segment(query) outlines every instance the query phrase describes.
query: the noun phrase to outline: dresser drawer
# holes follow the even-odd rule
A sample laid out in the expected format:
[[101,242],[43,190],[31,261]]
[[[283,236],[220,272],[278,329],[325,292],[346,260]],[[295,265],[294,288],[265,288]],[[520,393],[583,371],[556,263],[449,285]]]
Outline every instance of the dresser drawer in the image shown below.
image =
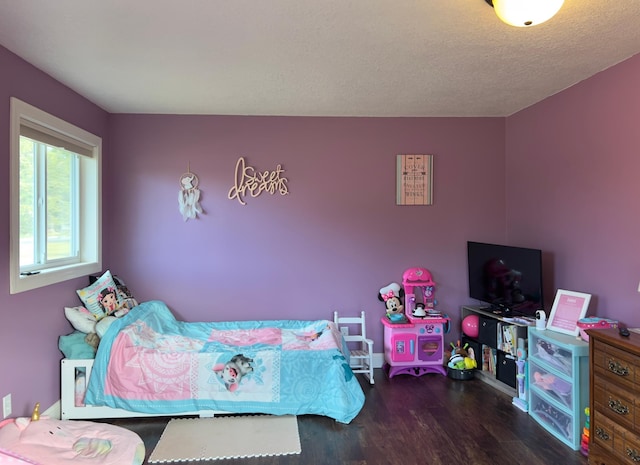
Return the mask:
[[592,425],[591,430],[592,432],[589,439],[595,444],[599,445],[604,449],[610,452],[614,451],[614,444],[617,440],[620,444],[618,448],[622,447],[623,438],[616,437],[616,424],[598,410],[597,410],[591,414],[590,421]]
[[626,429],[633,431],[636,424],[640,425],[638,416],[639,412],[635,404],[634,395],[624,388],[611,383],[607,382],[596,376],[594,380],[593,404],[594,410],[610,418],[612,421]]
[[590,463],[598,464],[603,463],[608,465],[614,462],[610,459],[605,460],[591,461],[591,450],[596,449],[605,455],[614,453],[622,463],[627,463],[632,464],[640,462],[640,443],[638,438],[634,433],[629,431],[618,425],[596,409],[592,418],[593,424],[593,434],[592,443],[590,449]]
[[[605,453],[609,454],[613,453],[617,456],[621,463],[627,463],[631,464],[640,462],[640,442],[637,436],[632,432],[618,425],[600,412],[596,410],[591,421],[593,422],[593,437],[589,439],[592,443],[592,447],[596,447]],[[589,463],[606,463],[604,464],[617,463],[609,459],[604,461],[602,460]],[[591,456],[591,449],[588,454]]]
[[631,464],[640,463],[640,440],[638,440],[638,437],[633,434],[627,432],[626,435],[624,432],[618,435],[624,438],[621,449],[617,446],[621,443],[619,441],[615,441],[615,451],[620,457],[624,457]]
[[591,443],[589,446],[588,455],[588,465],[630,465],[630,462],[623,459],[617,458],[612,452],[602,448],[599,444],[595,443]]
[[637,390],[636,384],[639,380],[635,379],[638,372],[636,364],[637,357],[631,354],[597,340],[594,343],[594,353],[593,360],[594,372],[606,379],[616,384],[623,386],[627,389],[633,391]]

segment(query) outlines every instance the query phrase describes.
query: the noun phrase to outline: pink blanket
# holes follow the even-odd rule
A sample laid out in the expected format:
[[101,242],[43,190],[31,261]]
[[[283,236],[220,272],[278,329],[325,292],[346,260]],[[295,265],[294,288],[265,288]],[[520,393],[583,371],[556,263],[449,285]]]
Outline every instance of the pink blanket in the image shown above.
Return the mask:
[[359,412],[364,402],[364,394],[342,351],[343,340],[335,324],[327,320],[304,321],[296,320],[235,321],[221,322],[186,322],[177,320],[169,308],[161,300],[142,303],[111,325],[101,340],[88,384],[85,401],[88,405],[102,405],[137,412],[168,415],[184,412],[217,411],[240,413],[301,414],[322,414],[347,424]]

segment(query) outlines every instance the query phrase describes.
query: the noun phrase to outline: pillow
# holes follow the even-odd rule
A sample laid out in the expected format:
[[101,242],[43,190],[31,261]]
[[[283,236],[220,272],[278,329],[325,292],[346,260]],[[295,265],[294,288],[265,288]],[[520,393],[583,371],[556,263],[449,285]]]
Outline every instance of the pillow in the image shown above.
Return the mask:
[[114,312],[119,308],[121,304],[118,298],[116,286],[110,271],[108,269],[104,274],[93,283],[85,288],[76,291],[84,305],[94,316],[98,320]]
[[76,307],[65,307],[64,311],[66,317],[75,330],[85,333],[90,333],[95,332],[96,320],[95,316],[85,308],[81,306]]
[[120,308],[124,307],[130,310],[138,305],[138,303],[122,279],[118,276],[113,276],[114,281],[116,284],[117,291],[119,300],[121,304]]
[[[117,275],[111,274],[114,281],[118,295],[118,299],[120,303],[120,308],[124,308],[131,309],[139,304],[133,296],[131,292],[122,279]],[[89,284],[92,284],[100,278],[100,275],[89,275]]]

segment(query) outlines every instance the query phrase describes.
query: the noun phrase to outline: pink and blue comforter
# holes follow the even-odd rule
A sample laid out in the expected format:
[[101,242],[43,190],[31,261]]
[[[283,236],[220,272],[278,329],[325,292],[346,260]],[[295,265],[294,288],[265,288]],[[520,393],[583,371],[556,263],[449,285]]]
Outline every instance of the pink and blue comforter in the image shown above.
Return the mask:
[[143,303],[112,324],[100,342],[85,398],[87,404],[114,407],[136,412],[172,415],[186,412],[217,411],[240,413],[293,414],[314,414],[327,416],[348,424],[360,411],[364,403],[364,394],[343,353],[343,340],[335,325],[328,320],[310,321],[287,320],[267,321],[205,322],[178,322],[164,302],[150,301]]

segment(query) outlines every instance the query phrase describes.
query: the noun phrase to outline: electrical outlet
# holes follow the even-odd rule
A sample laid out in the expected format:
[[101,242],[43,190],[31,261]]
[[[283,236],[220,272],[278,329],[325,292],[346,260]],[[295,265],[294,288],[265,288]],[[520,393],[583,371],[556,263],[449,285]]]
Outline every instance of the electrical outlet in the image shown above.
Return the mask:
[[340,327],[340,331],[344,337],[349,335],[349,328],[345,326],[344,327]]
[[3,398],[3,419],[5,419],[11,415],[12,411],[12,405],[11,394],[9,394],[4,397]]

